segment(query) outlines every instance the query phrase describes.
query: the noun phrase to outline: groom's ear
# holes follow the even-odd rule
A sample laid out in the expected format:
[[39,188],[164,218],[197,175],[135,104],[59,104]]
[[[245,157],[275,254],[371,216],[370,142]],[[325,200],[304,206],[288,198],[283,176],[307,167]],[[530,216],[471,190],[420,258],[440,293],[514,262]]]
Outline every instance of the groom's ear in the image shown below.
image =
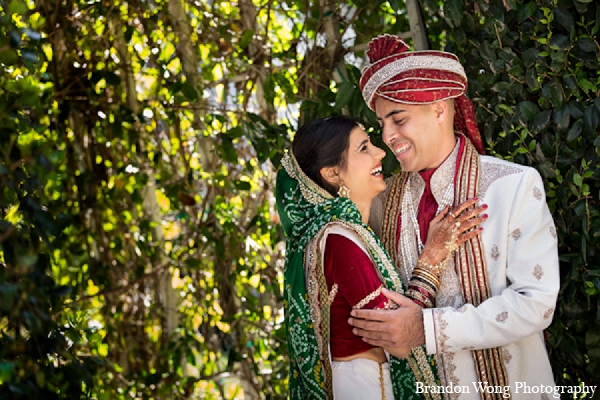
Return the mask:
[[336,165],[331,167],[325,167],[321,168],[320,173],[322,177],[326,182],[335,187],[338,187],[340,184],[339,169]]
[[440,121],[440,122],[448,119],[448,118],[453,115],[450,113],[451,104],[450,106],[449,101],[438,101],[430,105],[434,113],[436,120]]

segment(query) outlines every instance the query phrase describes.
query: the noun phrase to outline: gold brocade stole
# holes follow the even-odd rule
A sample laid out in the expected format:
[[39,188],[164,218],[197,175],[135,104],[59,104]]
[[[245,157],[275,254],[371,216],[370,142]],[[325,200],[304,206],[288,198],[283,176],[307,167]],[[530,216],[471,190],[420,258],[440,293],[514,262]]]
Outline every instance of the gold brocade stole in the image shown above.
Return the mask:
[[[462,295],[465,303],[472,304],[476,307],[491,296],[491,292],[487,270],[483,243],[480,234],[459,247],[454,256],[457,276],[460,282]],[[401,208],[404,191],[409,175],[408,173],[402,172],[391,181],[385,202],[381,230],[381,241],[391,257],[395,265],[400,266],[397,245],[399,237],[401,222]],[[481,175],[481,167],[479,155],[469,140],[461,136],[461,140],[465,142],[463,153],[457,163],[457,172],[455,182],[455,189],[454,206],[479,195],[479,183]],[[508,378],[500,347],[488,349],[473,350],[472,353],[478,378],[483,385],[505,387],[509,385]],[[506,393],[480,393],[482,400],[498,400],[505,399]]]

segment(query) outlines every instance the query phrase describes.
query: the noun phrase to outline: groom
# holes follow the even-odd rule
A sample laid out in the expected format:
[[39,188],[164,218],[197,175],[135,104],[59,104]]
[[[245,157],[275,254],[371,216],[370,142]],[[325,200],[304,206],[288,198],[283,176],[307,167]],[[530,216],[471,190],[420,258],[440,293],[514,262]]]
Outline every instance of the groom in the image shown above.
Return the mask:
[[482,233],[461,246],[442,275],[434,309],[422,309],[403,296],[389,291],[386,295],[401,306],[394,311],[354,310],[349,321],[355,328],[354,332],[372,345],[388,348],[426,346],[427,354],[435,354],[443,386],[460,386],[471,390],[448,394],[446,398],[481,399],[546,399],[547,394],[524,394],[518,384],[555,386],[542,332],[551,323],[559,287],[559,271],[556,230],[546,203],[543,182],[535,169],[486,156],[470,102],[466,96],[467,80],[464,69],[455,55],[437,51],[410,52],[402,39],[385,34],[370,41],[368,53],[371,64],[363,73],[360,84],[365,102],[376,114],[383,131],[383,139],[398,159],[403,171],[389,180],[387,190],[372,203],[371,222],[407,283],[426,238],[429,222],[446,205],[455,206],[465,200],[475,197],[489,206],[489,219],[482,224]]

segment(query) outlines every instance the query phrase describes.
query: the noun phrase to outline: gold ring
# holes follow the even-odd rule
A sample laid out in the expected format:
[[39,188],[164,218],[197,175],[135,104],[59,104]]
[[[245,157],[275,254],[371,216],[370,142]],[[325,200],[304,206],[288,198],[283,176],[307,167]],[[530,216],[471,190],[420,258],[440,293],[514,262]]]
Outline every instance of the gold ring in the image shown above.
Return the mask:
[[449,212],[450,216],[455,219],[458,218],[451,212]]

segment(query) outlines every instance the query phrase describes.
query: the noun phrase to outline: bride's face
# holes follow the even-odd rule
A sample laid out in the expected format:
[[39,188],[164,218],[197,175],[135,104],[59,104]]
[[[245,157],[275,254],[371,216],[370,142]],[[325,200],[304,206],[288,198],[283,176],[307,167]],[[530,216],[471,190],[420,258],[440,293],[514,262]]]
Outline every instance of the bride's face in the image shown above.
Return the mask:
[[346,163],[345,168],[340,171],[340,177],[345,186],[350,189],[350,199],[357,204],[362,203],[370,204],[374,197],[387,188],[384,181],[382,170],[382,160],[385,155],[385,151],[373,145],[365,131],[358,126],[350,133],[349,146],[346,156]]

